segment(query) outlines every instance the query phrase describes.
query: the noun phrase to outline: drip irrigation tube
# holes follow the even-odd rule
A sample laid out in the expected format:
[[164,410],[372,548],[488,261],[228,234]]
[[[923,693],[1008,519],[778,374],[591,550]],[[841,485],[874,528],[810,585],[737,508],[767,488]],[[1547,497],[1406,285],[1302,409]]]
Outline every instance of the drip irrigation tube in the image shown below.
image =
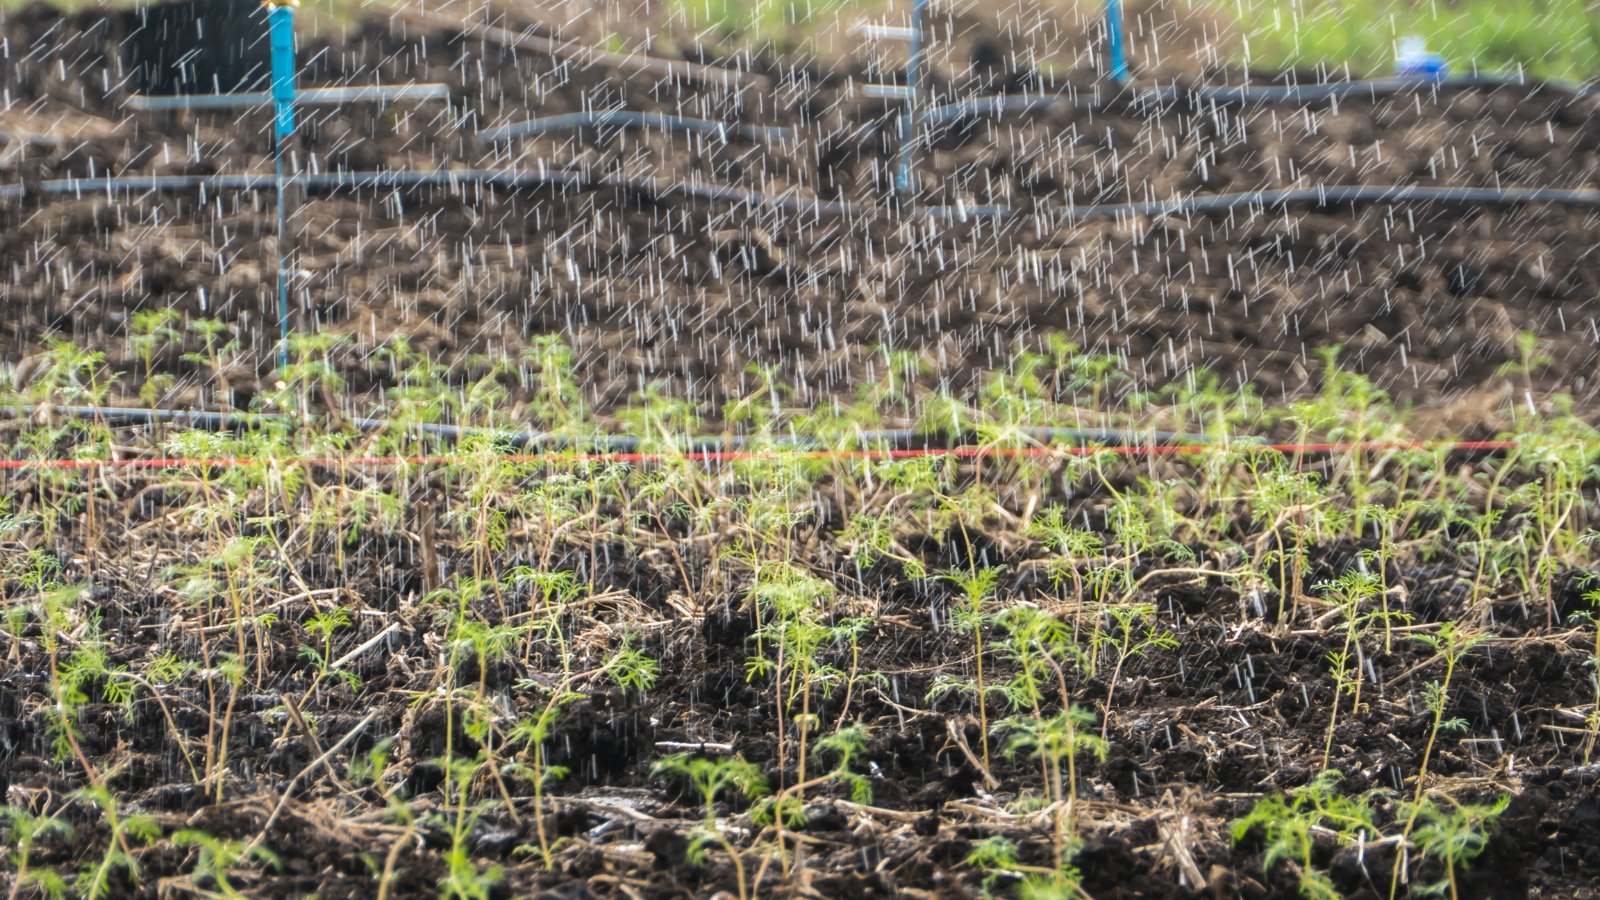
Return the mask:
[[[2,408],[16,417],[44,411],[74,418],[98,420],[108,425],[132,426],[158,424],[176,424],[209,431],[246,431],[284,418],[273,414],[94,406],[23,406]],[[585,437],[522,431],[506,431],[439,424],[406,425],[412,431],[454,442],[466,437],[486,437],[510,449],[540,448],[548,450],[590,449],[606,453],[636,453],[646,442],[634,435],[601,435]],[[1045,444],[1132,446],[1198,445],[1209,443],[1204,435],[1160,431],[1078,428],[1030,428],[1021,430],[1029,439]],[[962,439],[942,448],[930,435],[913,429],[890,429],[858,432],[854,437],[860,445],[910,450],[948,449],[966,442]],[[700,453],[744,452],[759,441],[743,435],[693,437],[683,442],[682,450]],[[758,442],[786,451],[826,451],[824,443],[812,437],[780,436]],[[344,421],[362,431],[381,431],[396,427],[391,419],[348,417]]]
[[488,142],[501,142],[556,132],[587,128],[632,127],[661,131],[711,135],[726,140],[733,135],[761,143],[785,142],[791,138],[793,132],[788,128],[759,126],[672,115],[624,110],[606,110],[551,115],[482,131],[476,136]]
[[[920,207],[911,213],[942,221],[962,221],[1032,215],[1061,224],[1129,216],[1173,216],[1302,203],[1318,205],[1432,203],[1477,206],[1555,205],[1600,207],[1600,190],[1551,188],[1481,188],[1402,185],[1354,185],[1260,190],[1212,195],[1196,195],[1144,202],[1025,207],[994,205]],[[786,210],[820,216],[864,216],[878,209],[857,204],[787,195],[770,195],[727,186],[662,182],[613,176],[592,177],[570,172],[534,172],[503,170],[443,170],[431,172],[379,171],[299,174],[288,180],[295,186],[312,192],[327,193],[443,187],[458,189],[473,186],[508,189],[557,187],[576,189],[615,188],[660,198],[682,198]],[[20,198],[34,192],[76,195],[146,193],[189,190],[232,191],[276,190],[277,183],[272,175],[143,176],[53,179],[28,186],[0,186],[0,197]]]
[[1166,106],[1184,99],[1239,105],[1308,103],[1347,98],[1376,100],[1381,97],[1455,89],[1516,87],[1549,89],[1576,97],[1600,96],[1600,83],[1529,79],[1519,74],[1479,73],[1436,79],[1420,77],[1400,77],[1295,85],[1183,86],[1175,85],[1142,88],[1112,84],[1082,93],[1001,95],[968,99],[928,109],[921,117],[926,124],[942,124],[974,119],[1032,115],[1059,109],[1102,109],[1115,100],[1135,106]]
[[[432,101],[447,101],[451,98],[449,86],[441,83],[414,83],[401,85],[373,85],[302,88],[295,92],[296,105],[344,105],[362,102],[385,103]],[[184,95],[131,95],[123,103],[127,108],[135,111],[209,110],[268,107],[275,99],[271,92],[243,92],[239,93]]]
[[1191,88],[1175,86],[1153,88],[1136,93],[1134,99],[1143,102],[1169,103],[1185,97],[1234,104],[1303,103],[1345,98],[1372,99],[1403,94],[1436,92],[1442,89],[1519,87],[1548,89],[1578,97],[1600,96],[1600,83],[1557,80],[1533,80],[1516,73],[1470,73],[1440,79],[1413,76],[1297,85],[1204,86]]
[[[687,183],[666,183],[645,179],[630,179],[615,175],[591,176],[573,172],[468,169],[421,172],[388,170],[300,173],[288,179],[293,186],[315,193],[338,193],[443,187],[448,188],[485,187],[507,189],[570,188],[575,190],[605,188],[626,190],[661,198],[679,197],[725,203],[776,208],[815,215],[849,216],[863,210],[854,204],[788,195],[770,195],[728,186]],[[81,195],[92,194],[134,194],[197,190],[242,192],[276,190],[276,180],[269,174],[140,176],[51,179],[25,186],[0,186],[0,196],[22,198],[32,193]]]
[[1600,190],[1543,188],[1467,188],[1406,185],[1376,186],[1369,185],[1274,189],[1212,195],[1193,195],[1166,200],[1131,203],[1028,207],[990,205],[969,207],[925,207],[919,212],[934,219],[961,221],[974,218],[1004,218],[1021,215],[1034,215],[1066,224],[1085,220],[1129,216],[1165,217],[1304,203],[1316,205],[1434,203],[1475,206],[1560,205],[1600,207]]

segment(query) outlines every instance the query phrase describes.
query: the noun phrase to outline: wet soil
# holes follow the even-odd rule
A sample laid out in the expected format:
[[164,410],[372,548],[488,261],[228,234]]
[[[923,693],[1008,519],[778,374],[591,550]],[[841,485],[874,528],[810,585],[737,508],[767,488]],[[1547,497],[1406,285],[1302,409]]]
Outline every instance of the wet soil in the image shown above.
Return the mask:
[[[651,767],[674,750],[743,757],[779,784],[797,781],[795,737],[775,742],[772,691],[747,668],[762,624],[736,559],[708,551],[735,545],[738,533],[632,526],[601,516],[593,531],[514,518],[518,537],[494,564],[570,571],[591,590],[556,621],[562,638],[528,636],[486,667],[457,654],[463,705],[450,713],[442,702],[442,662],[451,652],[438,600],[425,600],[416,513],[456,475],[392,486],[413,510],[399,532],[366,534],[338,549],[285,528],[290,567],[263,559],[255,569],[303,586],[241,637],[228,625],[205,627],[170,566],[192,565],[206,529],[155,500],[140,476],[100,491],[100,516],[120,507],[127,523],[91,543],[82,525],[60,534],[60,579],[85,585],[97,622],[60,633],[61,658],[99,635],[112,670],[147,678],[125,709],[104,700],[101,680],[89,680],[72,750],[54,750],[47,636],[23,617],[0,665],[0,785],[11,805],[61,816],[75,831],[40,841],[31,865],[71,870],[98,858],[110,840],[103,817],[72,791],[85,783],[78,752],[119,799],[122,815],[148,815],[167,834],[184,828],[272,849],[279,865],[242,864],[233,877],[248,896],[363,896],[431,896],[447,875],[460,792],[449,792],[442,756],[470,757],[486,747],[463,711],[481,688],[497,735],[538,713],[562,674],[558,646],[571,648],[570,672],[595,673],[623,640],[660,662],[660,680],[644,693],[590,678],[550,727],[541,764],[567,772],[538,798],[510,766],[501,785],[480,769],[469,792],[475,815],[464,845],[477,870],[500,869],[494,896],[704,896],[736,886],[726,855],[696,863],[690,848],[702,804],[685,784]],[[1600,803],[1600,769],[1590,761],[1592,627],[1550,624],[1578,608],[1581,571],[1562,576],[1550,610],[1502,585],[1486,607],[1468,610],[1474,563],[1448,555],[1406,560],[1391,573],[1395,610],[1413,617],[1389,636],[1368,631],[1361,709],[1335,693],[1328,661],[1344,639],[1315,600],[1291,625],[1274,622],[1275,597],[1241,597],[1225,578],[1192,574],[1195,563],[1150,559],[1135,566],[1156,627],[1176,642],[1115,664],[1115,649],[1098,648],[1098,667],[1069,666],[1064,683],[1071,701],[1104,717],[1108,754],[1079,758],[1078,867],[1090,897],[1294,897],[1293,867],[1263,873],[1259,834],[1232,841],[1227,827],[1264,794],[1299,787],[1321,771],[1331,707],[1345,711],[1326,748],[1345,795],[1409,793],[1432,725],[1423,686],[1442,677],[1443,662],[1413,636],[1443,621],[1477,622],[1493,639],[1465,655],[1451,682],[1444,717],[1462,723],[1440,737],[1430,761],[1430,786],[1466,801],[1511,800],[1481,855],[1456,878],[1460,897],[1591,897],[1600,868],[1587,847]],[[962,601],[943,578],[910,577],[899,563],[857,564],[835,523],[801,527],[792,561],[834,586],[827,621],[866,618],[855,644],[832,640],[816,656],[836,677],[807,707],[824,729],[857,722],[870,734],[855,764],[871,796],[834,782],[813,785],[787,838],[752,824],[749,805],[730,795],[715,807],[752,869],[764,857],[757,890],[780,896],[978,896],[984,874],[964,862],[981,840],[1010,838],[1023,865],[1049,864],[1051,819],[1026,799],[1044,789],[1038,762],[1008,751],[998,727],[984,767],[981,721],[970,698],[937,691],[941,678],[975,678],[973,639],[949,624]],[[982,531],[905,537],[928,572],[965,566],[968,537],[983,564],[1005,566],[993,608],[1033,605],[1087,630],[1097,614],[1043,574],[1049,554],[994,520]],[[1323,838],[1313,858],[1346,897],[1388,896],[1394,844],[1343,847]],[[119,894],[149,896],[193,886],[195,857],[168,843],[139,848],[140,879],[120,882]],[[318,679],[307,617],[339,602],[352,624],[335,630],[330,651],[355,677]],[[464,602],[487,622],[524,621],[542,602],[525,588]],[[222,802],[194,777],[223,718],[231,722]],[[1311,546],[1308,584],[1349,570],[1365,546]],[[162,666],[236,650],[247,665],[232,700],[218,667],[162,672]],[[992,625],[985,659],[991,688],[1014,674]],[[9,608],[32,610],[37,594],[14,565],[4,586]],[[472,572],[472,554],[453,541],[438,547],[445,572]],[[1427,858],[1407,866],[1413,886],[1440,882],[1443,867]],[[292,704],[337,763],[327,770],[288,711]],[[1106,499],[1082,492],[1047,498],[1086,516]],[[42,485],[14,474],[5,491],[19,506]],[[1397,806],[1377,800],[1379,826],[1397,831]],[[376,787],[367,764],[376,748],[387,764]],[[1197,565],[1220,569],[1227,551],[1205,551]],[[552,863],[538,862],[538,810]],[[985,712],[992,727],[1007,714],[996,697]],[[839,488],[824,479],[814,493],[822,506]],[[1053,686],[1041,699],[1043,715],[1060,708]],[[499,739],[501,759],[526,761]]]
[[[1316,348],[1332,345],[1443,431],[1495,430],[1494,411],[1511,390],[1568,391],[1584,414],[1596,411],[1600,276],[1594,209],[1327,205],[1042,228],[1037,219],[934,227],[895,214],[893,119],[851,91],[871,70],[766,67],[769,87],[744,91],[622,77],[459,35],[376,22],[307,49],[309,83],[428,80],[452,85],[452,105],[308,111],[295,162],[310,169],[518,167],[715,184],[863,203],[870,213],[845,220],[652,196],[648,190],[436,190],[310,200],[298,217],[298,323],[348,336],[335,361],[357,394],[395,383],[375,349],[398,333],[469,378],[475,353],[517,351],[538,334],[561,333],[575,348],[588,399],[607,412],[653,381],[714,411],[745,390],[749,361],[777,364],[805,406],[848,397],[875,377],[879,345],[921,351],[931,364],[925,384],[961,387],[1051,333],[1120,355],[1145,387],[1205,366],[1276,398],[1312,387]],[[315,680],[302,627],[287,618],[262,627],[263,676],[239,692],[223,803],[193,785],[174,727],[197,748],[224,687],[219,673],[194,672],[123,710],[91,701],[81,721],[82,752],[130,810],[241,842],[263,835],[281,867],[242,866],[236,885],[250,896],[373,897],[386,867],[392,896],[431,896],[447,873],[450,810],[437,757],[478,746],[436,698],[441,630],[417,604],[431,582],[411,538],[370,537],[299,561],[305,591],[337,591],[356,616],[332,649],[336,658],[393,629],[353,664],[359,687],[328,680],[304,702],[324,745],[351,736],[327,772],[283,710]],[[725,746],[779,776],[771,700],[746,679],[754,617],[694,536],[662,527],[625,542],[560,545],[549,567],[578,570],[604,600],[572,626],[579,668],[597,666],[622,629],[662,664],[662,681],[647,693],[595,688],[559,720],[548,763],[571,769],[542,799],[547,837],[567,839],[548,869],[521,850],[537,843],[532,790],[521,781],[471,829],[470,858],[505,870],[496,896],[700,897],[735,888],[724,854],[693,866],[688,843],[700,810],[682,785],[649,770],[671,747]],[[1459,89],[1305,107],[1232,107],[1183,99],[1157,109],[1105,101],[940,133],[918,167],[920,196],[935,203],[1089,203],[1315,184],[1600,187],[1600,102],[1533,88]],[[1263,875],[1257,836],[1232,844],[1226,826],[1263,793],[1299,785],[1318,770],[1332,692],[1325,661],[1336,640],[1275,625],[1221,581],[1157,577],[1150,593],[1180,648],[1129,661],[1115,689],[1105,760],[1083,762],[1079,866],[1091,897],[1294,896],[1289,870]],[[1028,865],[1049,859],[1048,824],[998,803],[1040,790],[1037,764],[996,751],[983,773],[973,704],[927,699],[938,674],[971,674],[971,641],[948,628],[949,586],[845,558],[834,523],[821,525],[800,556],[873,621],[855,666],[883,677],[819,700],[814,715],[869,724],[870,805],[831,785],[807,795],[809,824],[760,878],[759,890],[797,896],[974,896],[983,878],[963,862],[979,840],[1008,835]],[[54,337],[106,349],[113,367],[136,368],[125,342],[132,310],[172,307],[230,322],[245,349],[222,390],[171,348],[156,363],[178,377],[162,404],[246,405],[269,372],[275,327],[271,196],[187,195],[0,200],[0,346],[14,368]],[[1467,797],[1513,799],[1482,857],[1459,877],[1462,897],[1597,897],[1600,773],[1582,747],[1594,690],[1585,634],[1548,624],[1545,610],[1508,600],[1494,608],[1497,641],[1462,663],[1448,713],[1467,727],[1440,744],[1431,769]],[[32,8],[0,14],[0,185],[69,176],[265,172],[263,114],[126,115],[115,28]],[[94,551],[61,554],[65,579],[90,583],[112,663],[147,673],[161,651],[194,658],[210,640],[154,573],[186,560],[161,497],[119,484],[127,528]],[[42,843],[32,864],[73,869],[99,858],[110,838],[102,817],[69,796],[84,777],[51,748],[45,652],[37,631],[10,643],[0,667],[0,792],[11,805],[62,812],[76,831]],[[1420,686],[1439,676],[1423,647],[1400,639],[1374,660],[1365,709],[1334,733],[1332,760],[1349,790],[1400,789],[1414,776],[1429,726]],[[472,136],[482,126],[606,104],[792,127],[799,137],[776,147],[600,129],[492,148]],[[1047,87],[979,36],[935,80],[946,96]],[[1419,625],[1458,616],[1470,564],[1450,557],[1400,571]],[[1317,858],[1348,896],[1386,896],[1393,849],[1337,850],[1324,841]],[[514,717],[527,715],[554,665],[548,646],[478,676]],[[1038,552],[997,524],[984,543],[1015,578],[1005,596],[1061,607],[1067,601],[1030,572]],[[184,889],[195,856],[167,845],[140,851],[141,877],[114,892],[150,896]],[[388,738],[393,793],[438,816],[389,817],[385,795],[345,772]],[[1551,363],[1508,385],[1518,332],[1533,332]],[[931,571],[967,562],[953,535],[930,535],[915,549]],[[1075,701],[1098,710],[1112,685],[1078,673],[1068,685]],[[1352,547],[1314,551],[1319,578],[1347,570]],[[1074,74],[1048,86],[1091,96],[1094,80]],[[500,801],[500,786],[481,783],[472,801]]]
[[[307,108],[291,164],[307,170],[510,168],[642,180],[635,189],[569,187],[542,191],[444,188],[310,199],[296,219],[295,325],[348,337],[335,362],[358,391],[392,381],[373,351],[396,333],[468,376],[474,354],[514,352],[536,334],[559,333],[575,347],[589,399],[605,412],[654,381],[711,415],[748,389],[747,362],[776,365],[806,406],[849,395],[874,378],[877,347],[917,351],[930,365],[924,384],[962,389],[1050,333],[1120,356],[1144,388],[1206,367],[1271,397],[1303,391],[1319,369],[1312,350],[1340,344],[1346,362],[1439,420],[1438,431],[1494,430],[1491,412],[1510,390],[1564,390],[1585,410],[1595,405],[1600,261],[1590,238],[1600,217],[1593,207],[1309,204],[1165,218],[1133,217],[1069,224],[1027,214],[998,222],[934,223],[898,215],[892,186],[898,124],[888,105],[859,96],[857,84],[881,75],[867,62],[795,67],[778,55],[745,63],[766,80],[739,87],[686,83],[565,62],[396,19],[309,44],[303,84],[438,81],[451,85],[452,104]],[[954,19],[930,84],[938,102],[998,92],[1051,92],[1067,98],[1042,115],[969,121],[931,130],[916,167],[917,198],[931,204],[1078,205],[1286,187],[1346,184],[1594,188],[1600,185],[1600,101],[1542,88],[1444,89],[1309,104],[1230,106],[1180,93],[1170,104],[1136,104],[1078,69],[1050,79],[1008,67],[989,34]],[[108,350],[114,366],[135,368],[124,346],[131,310],[169,307],[230,322],[243,346],[221,397],[174,348],[157,361],[178,377],[166,404],[247,402],[271,366],[277,319],[271,194],[31,198],[1,208],[0,255],[8,264],[0,339],[16,359],[58,336]],[[157,115],[124,113],[117,24],[85,16],[60,21],[32,7],[8,14],[0,183],[69,176],[267,172],[268,118],[260,112]],[[540,115],[610,107],[792,128],[792,138],[769,144],[601,127],[491,145],[478,130]],[[862,211],[847,218],[659,196],[648,183],[725,185],[794,197],[857,201]],[[1528,385],[1500,377],[1526,331],[1550,360]],[[1194,69],[1177,83],[1241,81],[1242,73]]]

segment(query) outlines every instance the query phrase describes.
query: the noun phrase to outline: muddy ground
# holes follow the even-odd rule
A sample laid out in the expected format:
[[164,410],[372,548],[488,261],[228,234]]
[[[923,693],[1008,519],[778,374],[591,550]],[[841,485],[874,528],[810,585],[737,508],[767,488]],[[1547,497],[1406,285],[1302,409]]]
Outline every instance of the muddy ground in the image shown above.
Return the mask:
[[[935,227],[899,215],[891,194],[896,125],[883,103],[859,99],[853,86],[875,75],[866,63],[788,68],[780,56],[755,61],[766,82],[738,89],[625,76],[410,23],[375,22],[306,49],[309,83],[443,81],[452,104],[308,112],[294,161],[311,171],[511,167],[719,185],[863,204],[847,219],[657,196],[645,187],[523,191],[435,189],[310,200],[298,217],[297,323],[348,336],[335,358],[363,411],[395,377],[374,350],[398,333],[471,378],[475,354],[516,351],[538,334],[561,333],[575,348],[587,398],[607,412],[653,381],[709,414],[747,389],[747,363],[776,363],[806,407],[849,396],[876,377],[879,346],[917,351],[930,363],[923,386],[961,389],[1051,333],[1121,356],[1141,387],[1166,383],[1202,365],[1278,400],[1314,387],[1315,348],[1344,345],[1344,360],[1417,410],[1420,431],[1491,433],[1511,392],[1570,393],[1580,414],[1600,412],[1600,211],[1591,208],[1313,205],[1043,228],[1037,218]],[[1138,108],[1079,69],[1045,77],[1011,62],[1001,35],[957,30],[934,84],[946,99],[1002,90],[1068,90],[1081,100],[1037,118],[988,121],[940,133],[918,164],[917,193],[927,203],[1082,204],[1318,184],[1600,188],[1600,102],[1536,87],[1424,91],[1373,101],[1238,107],[1188,99]],[[1084,770],[1084,887],[1091,896],[1292,896],[1288,874],[1263,875],[1257,843],[1229,844],[1225,826],[1263,792],[1299,785],[1315,772],[1328,703],[1327,638],[1268,626],[1220,580],[1154,589],[1183,650],[1129,662],[1108,731],[1110,756]],[[770,707],[745,680],[751,623],[736,592],[684,599],[713,578],[690,538],[665,530],[647,547],[562,547],[556,566],[581,570],[634,622],[665,677],[649,694],[599,690],[562,722],[553,762],[573,770],[551,793],[551,833],[572,839],[549,873],[514,851],[532,841],[529,792],[516,787],[517,821],[498,808],[473,830],[472,858],[507,867],[501,895],[701,896],[734,887],[727,865],[689,866],[686,839],[698,812],[680,785],[648,773],[665,746],[722,744],[771,769]],[[973,763],[977,718],[926,703],[935,673],[965,663],[965,640],[929,622],[948,591],[887,566],[862,573],[832,551],[808,547],[806,564],[848,588],[876,621],[862,665],[887,683],[852,695],[850,716],[872,725],[872,803],[854,806],[836,789],[813,796],[799,877],[765,873],[760,888],[825,896],[968,896],[982,888],[964,859],[981,837],[1013,835],[1032,864],[1048,854],[1039,824],[997,809],[1038,778],[1034,763],[995,756],[990,785]],[[115,368],[137,367],[125,341],[131,311],[170,307],[231,322],[243,348],[219,396],[171,346],[156,361],[178,377],[161,404],[247,407],[269,375],[275,329],[271,195],[0,198],[0,349],[15,369],[54,337],[106,350]],[[448,835],[437,822],[412,830],[386,816],[379,792],[322,778],[272,817],[286,786],[313,758],[280,709],[312,676],[285,633],[273,659],[287,674],[241,696],[228,801],[212,804],[186,780],[161,707],[141,702],[131,726],[103,704],[86,717],[83,748],[131,809],[247,842],[263,829],[283,868],[247,868],[238,885],[250,896],[372,897],[375,871],[394,859],[396,896],[429,895],[444,874]],[[1594,696],[1582,636],[1545,625],[1545,611],[1508,603],[1496,613],[1502,641],[1464,662],[1451,714],[1465,719],[1472,739],[1447,743],[1434,768],[1470,795],[1513,799],[1484,856],[1460,880],[1463,897],[1596,897],[1600,778],[1575,736]],[[127,115],[115,24],[27,8],[0,14],[0,186],[71,176],[266,172],[265,114]],[[390,736],[406,794],[438,809],[444,729],[418,567],[373,537],[352,548],[344,568],[308,559],[298,573],[308,590],[343,590],[358,616],[340,652],[394,627],[381,652],[360,660],[360,691],[330,683],[316,695],[316,731],[360,754]],[[61,565],[66,576],[93,582],[107,641],[138,665],[151,633],[189,650],[196,641],[149,575],[182,555],[145,535],[165,520],[162,502],[126,502],[127,535]],[[1385,689],[1335,739],[1348,789],[1391,788],[1415,769],[1429,720],[1413,703],[1426,654],[1406,642],[1373,661]],[[38,805],[82,785],[76,768],[51,761],[39,646],[13,643],[0,667],[0,785],[8,802]],[[606,105],[790,127],[797,137],[776,145],[599,129],[493,147],[473,136],[480,127]],[[1463,559],[1403,571],[1420,622],[1455,614]],[[1346,895],[1385,896],[1392,848],[1321,859]],[[104,848],[105,828],[78,805],[76,838],[50,844],[36,862],[74,868]],[[192,857],[171,849],[143,854],[139,893],[177,892]],[[1513,384],[1501,372],[1525,331],[1551,361]],[[203,688],[172,692],[177,727],[203,732]],[[996,526],[989,561],[1027,572],[1030,551]],[[933,536],[915,550],[931,569],[965,564],[964,549]],[[1313,563],[1321,578],[1347,570],[1356,548],[1324,547]],[[1169,77],[1237,81],[1241,73],[1179,66]],[[506,691],[539,668],[484,675]],[[1085,678],[1073,693],[1098,702],[1109,685]],[[843,712],[837,696],[815,710],[824,722]]]
[[[1485,414],[1508,388],[1495,373],[1517,357],[1515,335],[1531,331],[1552,361],[1537,387],[1571,392],[1583,409],[1594,405],[1600,260],[1590,238],[1599,219],[1593,207],[1297,206],[1158,219],[1139,217],[1069,225],[1033,218],[934,226],[896,216],[891,207],[896,122],[883,102],[861,99],[854,85],[875,75],[868,63],[799,69],[754,65],[763,80],[732,88],[621,74],[399,22],[367,24],[334,45],[308,45],[305,84],[441,81],[453,86],[453,104],[308,110],[294,161],[313,170],[505,168],[739,187],[792,197],[855,200],[865,208],[847,218],[652,196],[649,187],[506,192],[473,188],[311,199],[297,220],[296,325],[349,336],[338,363],[358,390],[386,382],[372,350],[396,333],[467,372],[473,353],[513,351],[533,335],[559,332],[575,346],[592,402],[611,410],[653,380],[713,413],[742,389],[747,361],[777,364],[807,405],[850,394],[871,375],[875,347],[917,350],[930,364],[925,384],[963,388],[1048,332],[1122,356],[1141,381],[1159,385],[1203,365],[1273,396],[1305,387],[1314,349],[1342,344],[1346,360],[1412,404],[1457,401],[1440,430],[1493,429]],[[955,28],[932,87],[945,101],[1002,91],[1050,90],[1074,99],[1039,117],[972,121],[937,130],[916,171],[919,198],[938,204],[1080,205],[1281,187],[1351,184],[1592,188],[1600,183],[1600,100],[1532,87],[1422,91],[1382,99],[1239,107],[1189,99],[1136,108],[1081,69],[1045,78],[1012,66],[996,36]],[[8,201],[0,251],[8,266],[0,338],[15,359],[57,336],[106,349],[123,369],[128,312],[168,306],[232,323],[244,347],[232,378],[242,407],[269,366],[277,318],[271,195],[188,194]],[[125,115],[116,23],[10,12],[0,182],[91,175],[270,172],[264,114]],[[794,138],[774,144],[601,128],[495,145],[475,138],[477,130],[539,115],[617,107],[793,128]],[[167,404],[197,403],[195,372],[164,348],[161,359],[180,379]],[[1239,81],[1240,73],[1199,69],[1188,80]]]

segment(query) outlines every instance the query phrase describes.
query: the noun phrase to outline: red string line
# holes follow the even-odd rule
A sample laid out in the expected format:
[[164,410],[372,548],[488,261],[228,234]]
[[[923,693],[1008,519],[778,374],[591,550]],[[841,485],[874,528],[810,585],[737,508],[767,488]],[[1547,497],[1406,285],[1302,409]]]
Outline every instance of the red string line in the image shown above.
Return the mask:
[[1292,455],[1416,451],[1456,453],[1493,452],[1515,449],[1520,444],[1513,440],[1437,441],[1154,445],[1093,446],[979,447],[900,449],[691,451],[680,453],[640,452],[581,452],[553,451],[533,454],[477,455],[270,457],[180,457],[112,459],[30,459],[0,460],[0,470],[77,470],[231,468],[262,465],[305,466],[321,468],[358,467],[435,466],[489,460],[510,463],[628,463],[648,465],[674,460],[714,463],[756,459],[905,459],[927,457],[951,457],[961,459],[1033,457],[1081,457],[1103,452],[1130,457],[1183,456],[1219,451],[1269,451]]

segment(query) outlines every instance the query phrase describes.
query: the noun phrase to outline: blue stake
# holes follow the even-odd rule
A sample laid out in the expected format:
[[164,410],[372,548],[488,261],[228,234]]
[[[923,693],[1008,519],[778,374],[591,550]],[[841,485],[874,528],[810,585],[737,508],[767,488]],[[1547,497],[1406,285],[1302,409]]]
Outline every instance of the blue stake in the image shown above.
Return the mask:
[[927,0],[914,0],[913,4],[907,73],[907,87],[908,95],[901,123],[901,142],[896,181],[897,191],[903,198],[912,190],[913,143],[915,139],[918,109],[918,87],[924,11]]
[[1123,30],[1123,13],[1121,0],[1107,0],[1106,14],[1107,46],[1111,78],[1115,81],[1124,84],[1129,78],[1130,74],[1124,45]]
[[283,5],[273,7],[269,14],[269,24],[271,55],[271,93],[274,106],[274,154],[277,201],[278,256],[277,281],[279,307],[280,340],[278,353],[280,368],[288,368],[290,320],[289,304],[290,256],[286,201],[286,185],[283,162],[284,147],[294,130],[295,75],[293,7]]

